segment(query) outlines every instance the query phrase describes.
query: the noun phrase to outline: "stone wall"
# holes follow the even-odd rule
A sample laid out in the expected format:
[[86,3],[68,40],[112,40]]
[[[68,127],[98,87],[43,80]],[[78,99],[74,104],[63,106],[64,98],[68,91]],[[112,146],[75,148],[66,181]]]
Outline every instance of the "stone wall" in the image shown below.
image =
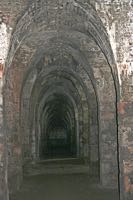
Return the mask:
[[120,159],[121,181],[120,179],[121,185],[121,194],[125,189],[125,195],[123,194],[121,198],[128,199],[132,199],[133,188],[133,184],[132,180],[133,174],[133,160],[132,162],[133,152],[132,150],[133,146],[133,138],[132,134],[133,128],[132,122],[133,88],[133,30],[133,1],[125,0],[120,1],[118,0],[116,1],[97,1],[96,8],[107,30],[109,35],[112,48],[114,53],[118,71],[120,88],[120,102],[118,102],[118,128]]
[[1,11],[0,13],[0,178],[0,199],[8,199],[8,185],[7,180],[8,182],[7,171],[7,147],[5,131],[3,125],[4,122],[3,117],[3,79],[3,75],[5,64],[6,57],[8,52],[9,42],[10,33],[10,29],[8,25],[9,20],[8,16],[4,15]]

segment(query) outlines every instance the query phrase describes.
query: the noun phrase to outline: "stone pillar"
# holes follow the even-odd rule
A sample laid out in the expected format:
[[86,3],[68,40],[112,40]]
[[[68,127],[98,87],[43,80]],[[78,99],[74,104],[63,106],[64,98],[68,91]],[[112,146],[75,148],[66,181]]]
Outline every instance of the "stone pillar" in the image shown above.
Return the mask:
[[7,176],[7,150],[6,139],[6,135],[4,134],[3,119],[3,98],[2,94],[3,82],[2,77],[3,71],[3,67],[1,63],[0,65],[0,200],[7,200],[9,199],[8,194]]
[[9,199],[8,190],[8,183],[7,178],[8,180],[7,173],[7,147],[5,130],[4,123],[3,106],[3,75],[4,65],[8,50],[9,42],[10,31],[7,31],[8,27],[9,28],[7,25],[9,22],[9,16],[0,11],[0,200],[7,200]]
[[133,102],[128,102],[122,101],[118,103],[119,122],[119,140],[121,145],[120,148],[120,166],[121,172],[120,176],[121,194],[121,200],[125,200],[126,199],[128,200],[133,199],[133,160],[132,162],[133,154],[133,133],[132,135],[133,129],[133,123],[132,114],[133,106]]

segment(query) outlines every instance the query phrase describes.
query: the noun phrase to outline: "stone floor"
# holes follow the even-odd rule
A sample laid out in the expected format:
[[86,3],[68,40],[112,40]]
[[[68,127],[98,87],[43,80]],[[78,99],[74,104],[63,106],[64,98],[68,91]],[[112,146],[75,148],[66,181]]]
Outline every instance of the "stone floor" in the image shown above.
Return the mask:
[[101,189],[98,185],[94,184],[92,184],[88,177],[84,174],[72,174],[66,175],[39,175],[31,177],[26,178],[20,191],[10,199],[13,200],[118,200],[118,193],[114,190]]
[[[14,195],[9,199],[12,200],[119,200],[117,191],[108,189],[102,189],[99,184],[97,184],[98,181],[96,177],[90,177],[90,176],[87,172],[87,168],[81,165],[81,172],[79,169],[81,162],[80,163],[76,160],[70,160],[68,165],[67,166],[64,160],[60,166],[59,167],[58,163],[46,163],[45,161],[44,170],[42,170],[42,164],[44,163],[40,163],[36,165],[36,167],[31,166],[29,167],[21,189]],[[74,166],[76,171],[74,173]],[[29,172],[31,167],[31,173]],[[73,162],[73,167],[72,165]],[[40,172],[39,170],[40,167]],[[49,172],[48,170],[49,167]]]

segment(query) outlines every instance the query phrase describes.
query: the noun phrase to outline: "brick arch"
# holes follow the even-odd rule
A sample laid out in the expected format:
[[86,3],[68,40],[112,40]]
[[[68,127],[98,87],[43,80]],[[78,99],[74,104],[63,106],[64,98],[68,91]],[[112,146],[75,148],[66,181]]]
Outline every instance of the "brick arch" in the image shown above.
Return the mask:
[[[72,49],[68,52],[72,55],[76,54],[75,59],[78,64],[83,64],[84,70],[85,71],[79,70],[78,71],[86,81],[90,78],[92,79],[91,84],[93,84],[97,98],[98,105],[99,128],[100,128],[99,133],[101,161],[101,182],[105,185],[113,186],[113,184],[117,185],[117,180],[113,177],[106,180],[107,175],[111,173],[112,165],[108,159],[108,155],[103,153],[110,151],[110,157],[115,159],[115,162],[113,162],[113,167],[117,168],[117,158],[112,156],[117,152],[117,133],[116,110],[117,95],[119,92],[117,89],[117,73],[115,67],[115,63],[113,57],[112,51],[109,43],[107,35],[103,26],[94,9],[90,5],[85,9],[82,4],[75,3],[75,1],[69,4],[70,8],[68,11],[71,13],[75,13],[74,16],[80,18],[81,20],[78,27],[69,26],[68,22],[64,27],[63,35],[66,31],[66,38],[63,37],[64,41],[67,37],[68,43],[61,43],[62,47],[62,51],[65,48]],[[16,153],[16,148],[19,147],[21,152],[20,136],[17,135],[20,133],[19,121],[19,117],[21,108],[20,99],[23,82],[26,76],[29,66],[33,67],[32,64],[36,66],[36,63],[31,61],[37,51],[38,54],[38,49],[41,51],[48,56],[53,53],[49,46],[51,43],[46,41],[49,39],[57,38],[61,36],[59,29],[53,30],[51,27],[47,26],[47,28],[42,30],[41,34],[38,36],[39,33],[35,30],[34,24],[32,23],[28,25],[29,15],[28,17],[28,10],[22,18],[21,18],[16,27],[16,31],[14,33],[11,46],[7,60],[6,76],[5,89],[5,97],[6,113],[5,113],[7,120],[7,132],[14,132],[16,137],[15,146],[12,151]],[[97,56],[95,54],[96,61],[100,61],[98,57],[100,55],[103,62],[102,68],[99,63],[95,62],[90,64],[91,56],[87,60],[87,56],[91,55],[96,52],[91,51],[91,53],[86,54],[85,43],[82,50],[80,48],[78,36],[83,30],[83,34],[89,37],[91,34],[91,39],[99,49],[98,50],[99,52]],[[19,178],[22,174],[22,162],[20,158],[20,154],[17,154],[15,162],[17,161],[19,164],[18,173],[16,177]],[[37,36],[37,42],[42,42],[44,46],[39,45],[37,50],[33,42],[36,38]],[[70,39],[73,32],[70,30],[73,29],[77,35],[75,35],[76,40],[72,42]],[[54,51],[59,50],[60,46],[60,42],[54,43],[53,41],[53,47],[57,47]],[[76,42],[78,48],[77,50],[71,47],[70,42],[74,47]],[[109,163],[108,173],[105,169],[106,167],[106,163]],[[96,65],[100,66],[101,70],[97,69]],[[110,132],[112,126],[114,126],[113,132]],[[45,58],[45,65],[49,66],[48,64]],[[44,40],[38,40],[42,36]],[[8,108],[11,112],[8,116]],[[37,9],[35,12],[40,16]],[[117,170],[116,168],[115,174],[117,177]],[[53,9],[55,5],[54,5],[50,4]],[[99,22],[102,28],[97,29],[99,28]],[[34,12],[31,7],[30,12]],[[10,106],[7,102],[11,102]],[[113,145],[110,144],[112,140]],[[106,78],[106,72],[108,75]],[[106,87],[110,86],[109,89]],[[83,28],[81,31],[81,26]],[[43,34],[46,36],[44,38]],[[37,57],[35,55],[35,60]],[[89,9],[90,15],[88,12]],[[44,21],[44,18],[41,19]],[[83,44],[84,42],[84,38],[83,39]]]
[[[90,34],[101,49],[107,59],[109,64],[112,69],[113,74],[115,74],[114,79],[117,80],[117,73],[115,65],[115,62],[113,54],[108,37],[107,33],[103,24],[96,11],[92,5],[88,3],[84,5],[85,4],[80,2],[74,1],[70,1],[72,0],[65,2],[65,1],[58,4],[53,1],[54,2],[50,2],[44,1],[43,0],[38,2],[33,2],[29,7],[25,13],[20,19],[17,24],[14,30],[14,33],[12,38],[12,42],[9,53],[7,66],[8,65],[9,66],[13,57],[14,54],[19,47],[27,37],[35,32],[36,32],[34,26],[35,21],[36,17],[42,21],[42,22],[46,22],[47,26],[41,31],[46,32],[44,31],[49,32],[49,30],[55,30],[57,31],[61,30],[56,26],[56,23],[61,23],[65,24],[65,20],[64,22],[62,22],[62,18],[57,21],[59,22],[55,21],[53,26],[55,29],[51,28],[48,24],[48,18],[44,16],[47,15],[48,9],[49,8],[61,7],[68,10],[68,17],[70,16],[73,11],[73,17],[77,17],[77,14],[80,21],[80,22],[77,27],[76,24],[74,28],[68,24],[68,26],[66,26],[66,29],[74,30],[88,34]],[[39,28],[38,26],[35,28]],[[82,28],[79,27],[81,26]]]

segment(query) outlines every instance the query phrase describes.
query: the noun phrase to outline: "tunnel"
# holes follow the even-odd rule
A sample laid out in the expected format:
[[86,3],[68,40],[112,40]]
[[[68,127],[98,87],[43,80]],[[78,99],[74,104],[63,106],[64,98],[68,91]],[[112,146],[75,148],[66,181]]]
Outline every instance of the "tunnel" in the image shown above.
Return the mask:
[[54,94],[50,95],[45,103],[43,108],[43,112],[41,115],[41,129],[40,150],[40,158],[50,158],[71,157],[76,157],[77,150],[77,146],[76,141],[77,140],[76,135],[76,126],[74,109],[72,104],[68,97],[64,95],[58,94]]
[[[103,24],[92,5],[88,4],[85,6],[81,2],[73,1],[66,1],[62,4],[57,5],[56,1],[47,1],[41,6],[38,1],[35,5],[28,10],[20,20],[17,25],[12,38],[12,42],[7,59],[7,66],[4,87],[4,102],[5,108],[4,112],[8,147],[8,156],[9,164],[8,175],[10,192],[21,186],[24,175],[25,166],[38,163],[48,159],[71,158],[81,159],[85,165],[89,166],[89,175],[97,177],[97,181],[104,186],[117,188],[118,184],[118,160],[117,153],[118,149],[117,142],[117,119],[116,115],[117,99],[117,84],[118,78],[113,54],[106,31]],[[48,16],[45,16],[47,12]]]

